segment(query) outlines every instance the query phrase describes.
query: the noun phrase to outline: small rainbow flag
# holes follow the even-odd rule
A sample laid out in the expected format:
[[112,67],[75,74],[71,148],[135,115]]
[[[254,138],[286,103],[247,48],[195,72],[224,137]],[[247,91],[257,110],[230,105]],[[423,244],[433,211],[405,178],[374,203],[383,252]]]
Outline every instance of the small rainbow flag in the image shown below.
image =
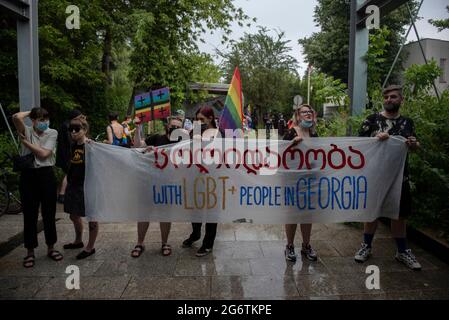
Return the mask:
[[221,116],[219,120],[219,126],[221,130],[230,129],[242,129],[243,127],[244,115],[243,117],[242,94],[240,73],[238,67],[236,67],[231,82],[225,102],[225,106]]

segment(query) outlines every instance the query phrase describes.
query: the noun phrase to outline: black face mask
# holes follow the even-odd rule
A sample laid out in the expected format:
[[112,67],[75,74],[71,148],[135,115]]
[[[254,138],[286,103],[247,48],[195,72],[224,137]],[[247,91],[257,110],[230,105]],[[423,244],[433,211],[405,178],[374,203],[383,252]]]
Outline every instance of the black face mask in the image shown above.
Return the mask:
[[385,111],[389,112],[393,112],[394,113],[398,111],[400,107],[400,104],[384,104],[384,107]]
[[169,127],[171,128],[168,128],[168,135],[171,136],[171,134],[178,128],[173,127]]
[[201,126],[201,134],[202,134],[208,129],[208,125],[204,123],[202,123]]

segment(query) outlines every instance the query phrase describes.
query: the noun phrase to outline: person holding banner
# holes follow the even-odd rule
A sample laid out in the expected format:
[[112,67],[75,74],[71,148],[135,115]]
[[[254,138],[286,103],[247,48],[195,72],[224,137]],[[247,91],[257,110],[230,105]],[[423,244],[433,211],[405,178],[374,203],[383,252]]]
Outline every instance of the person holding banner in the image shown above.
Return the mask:
[[[178,129],[182,129],[182,121],[176,118],[169,118],[165,127],[166,132],[162,135],[156,134],[150,136],[144,140],[141,137],[141,120],[136,117],[134,121],[137,127],[135,132],[134,146],[135,148],[144,147],[154,147],[176,143],[177,141],[171,141],[170,137],[173,131]],[[144,243],[145,237],[149,227],[149,222],[137,222],[138,241],[131,253],[131,257],[138,258],[142,254],[145,249]],[[163,256],[168,256],[172,253],[172,249],[168,242],[168,238],[171,227],[171,222],[160,222],[161,239],[162,243],[161,252]]]
[[[215,137],[219,134],[219,130],[216,123],[214,112],[212,108],[207,106],[203,106],[195,113],[196,121],[199,121],[201,124],[201,132],[202,136],[208,139]],[[206,223],[205,234],[202,245],[196,254],[197,257],[201,257],[207,255],[212,251],[216,235],[217,229],[217,223]],[[192,232],[189,237],[183,241],[182,245],[185,249],[191,247],[193,243],[201,238],[201,231],[202,223],[192,223]],[[193,136],[194,139],[198,137]]]
[[64,121],[59,130],[58,131],[58,135],[56,153],[56,161],[55,165],[60,168],[61,168],[64,173],[64,177],[61,184],[58,195],[57,202],[63,204],[64,200],[65,191],[67,186],[67,175],[68,167],[70,162],[71,150],[70,150],[72,142],[70,134],[68,131],[68,129],[71,120],[83,115],[80,110],[74,109],[69,112],[68,119]]
[[[370,115],[363,123],[359,132],[359,136],[364,137],[376,137],[381,141],[388,139],[390,135],[401,136],[405,138],[410,151],[418,150],[419,144],[416,138],[414,123],[411,119],[401,115],[399,110],[403,101],[402,88],[397,85],[391,85],[383,90],[384,104],[384,111]],[[420,270],[421,266],[406,244],[406,219],[411,211],[411,199],[409,179],[408,158],[404,166],[403,180],[400,203],[399,216],[398,220],[391,220],[391,230],[397,245],[396,260],[404,264],[409,268],[413,270]],[[366,262],[371,255],[372,251],[372,243],[377,226],[377,220],[364,224],[364,237],[360,248],[356,253],[354,258],[356,262]]]
[[[67,176],[67,186],[64,204],[64,211],[69,214],[75,230],[75,242],[66,244],[62,247],[65,249],[79,249],[85,247],[82,241],[83,227],[83,223],[81,218],[85,216],[84,188],[85,172],[85,145],[88,141],[87,134],[90,129],[85,116],[81,116],[71,120],[68,129],[70,133],[73,143],[71,147],[71,159],[69,165]],[[89,238],[87,246],[75,257],[79,260],[86,258],[96,253],[94,247],[98,234],[98,222],[94,221],[88,221],[89,233]]]
[[[306,104],[304,104],[295,110],[293,125],[287,132],[284,137],[284,140],[292,140],[294,145],[298,144],[305,138],[318,137],[315,129],[316,123],[316,114],[312,107]],[[301,224],[300,226],[303,240],[301,252],[308,260],[315,261],[317,260],[317,255],[315,251],[311,246],[310,243],[312,224]],[[297,228],[297,224],[286,224],[285,228],[287,239],[287,244],[284,252],[286,260],[295,262],[297,258],[294,247],[294,240]]]

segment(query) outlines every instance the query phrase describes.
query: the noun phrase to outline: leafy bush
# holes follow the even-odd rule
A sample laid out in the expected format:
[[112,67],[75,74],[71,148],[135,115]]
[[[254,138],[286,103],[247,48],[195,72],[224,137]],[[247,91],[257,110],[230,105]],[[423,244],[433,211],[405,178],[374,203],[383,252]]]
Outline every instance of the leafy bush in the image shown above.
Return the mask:
[[418,153],[410,155],[410,163],[414,213],[411,220],[414,225],[419,226],[436,228],[440,230],[447,240],[449,237],[449,207],[447,202],[449,193],[449,127],[446,122],[449,118],[449,92],[446,91],[438,103],[436,97],[426,96],[409,101],[406,106],[406,110],[410,117],[414,119],[416,125],[418,138],[421,144],[421,149]]

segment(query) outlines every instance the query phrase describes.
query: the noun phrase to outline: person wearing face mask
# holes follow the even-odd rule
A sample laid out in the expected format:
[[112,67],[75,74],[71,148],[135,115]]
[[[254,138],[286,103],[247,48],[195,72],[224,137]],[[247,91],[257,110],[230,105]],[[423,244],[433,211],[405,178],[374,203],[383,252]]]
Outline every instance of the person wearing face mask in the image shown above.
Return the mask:
[[[288,130],[283,139],[284,140],[291,140],[293,145],[297,145],[305,138],[309,138],[318,137],[315,129],[316,119],[316,114],[311,106],[304,104],[295,110],[293,123],[292,127]],[[317,261],[317,255],[315,251],[311,246],[310,243],[312,224],[301,224],[300,226],[303,240],[301,252],[309,261]],[[287,239],[287,244],[284,253],[286,260],[289,261],[295,262],[297,259],[294,246],[294,240],[297,228],[297,224],[286,224],[285,228]]]
[[[23,266],[27,268],[33,267],[35,263],[34,249],[38,246],[37,229],[39,206],[41,206],[41,212],[43,221],[45,238],[47,246],[47,256],[54,261],[59,261],[63,259],[62,253],[54,249],[57,237],[55,218],[56,211],[57,189],[57,184],[53,168],[55,164],[55,155],[57,138],[58,134],[56,130],[49,128],[49,113],[43,108],[37,107],[28,112],[20,112],[13,115],[13,122],[17,130],[22,144],[21,155],[32,153],[34,157],[33,167],[23,170],[20,175],[19,190],[23,207],[24,229],[24,245],[27,250],[27,255],[23,261]],[[32,126],[27,126],[24,119],[28,117],[31,119]]]
[[[387,139],[392,135],[401,136],[407,139],[405,143],[408,145],[410,152],[419,149],[419,143],[416,138],[414,123],[411,119],[401,115],[399,110],[403,101],[402,88],[397,85],[391,85],[383,90],[384,104],[384,111],[370,115],[363,123],[359,132],[359,136],[364,137],[377,137],[381,142]],[[404,264],[409,268],[413,270],[420,270],[421,266],[406,244],[406,219],[411,211],[411,199],[409,177],[408,159],[407,157],[404,169],[403,180],[400,203],[399,220],[391,220],[391,230],[397,245],[396,260]],[[366,262],[371,255],[372,247],[372,243],[377,226],[377,220],[364,224],[364,237],[360,248],[356,253],[354,258],[356,262]]]
[[[143,140],[141,137],[141,123],[140,119],[136,117],[134,121],[136,128],[134,143],[135,148],[164,146],[179,142],[179,136],[177,141],[172,141],[170,138],[172,134],[175,130],[182,130],[178,133],[184,134],[188,138],[188,134],[182,127],[182,121],[176,118],[169,118],[165,126],[165,134],[158,134],[152,135]],[[145,249],[144,243],[145,237],[149,227],[149,222],[137,222],[137,228],[138,238],[137,243],[131,253],[132,258],[139,258]],[[172,254],[172,249],[168,242],[168,238],[171,227],[171,222],[160,222],[161,240],[162,244],[161,253],[164,256],[168,256]]]
[[[201,123],[201,133],[202,137],[206,139],[210,139],[216,137],[221,134],[218,129],[216,124],[215,117],[213,109],[207,106],[203,106],[197,110],[195,115],[196,121]],[[196,253],[196,257],[201,257],[207,255],[212,252],[217,230],[217,223],[206,223],[205,234],[202,245]],[[202,223],[192,223],[192,232],[189,237],[183,241],[182,245],[184,248],[188,248],[192,247],[193,243],[201,238],[201,231]],[[195,126],[193,132],[195,135]],[[193,136],[194,140],[197,137]]]

